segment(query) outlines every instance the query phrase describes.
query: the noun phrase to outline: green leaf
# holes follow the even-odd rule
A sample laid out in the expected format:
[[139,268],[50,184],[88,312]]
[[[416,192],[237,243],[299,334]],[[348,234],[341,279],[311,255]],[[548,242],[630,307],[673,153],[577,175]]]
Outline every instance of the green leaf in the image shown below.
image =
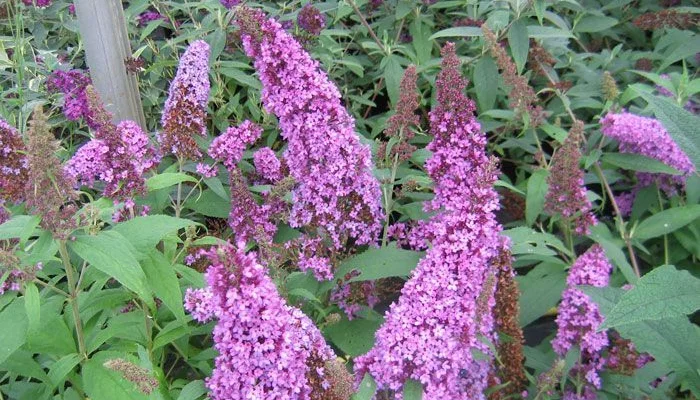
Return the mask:
[[517,227],[503,231],[503,234],[511,239],[512,243],[512,249],[513,254],[536,254],[550,256],[557,255],[550,247],[554,248],[565,254],[570,255],[570,250],[554,235],[547,233],[537,232],[532,229],[525,227]]
[[638,279],[633,269],[622,250],[611,242],[601,238],[596,240],[603,248],[607,258],[611,260],[618,268],[620,270],[627,281],[632,284],[636,283]]
[[16,238],[20,238],[20,241],[24,242],[33,232],[40,222],[40,218],[33,215],[18,215],[0,225],[0,240]]
[[508,33],[508,40],[512,55],[516,65],[518,73],[522,73],[524,67],[527,60],[529,49],[529,44],[528,31],[526,26],[522,20],[517,20],[510,26]]
[[671,46],[668,52],[665,53],[661,58],[663,61],[658,70],[662,71],[672,64],[680,60],[682,60],[694,55],[700,51],[700,39],[696,36],[691,39],[675,47]]
[[104,231],[95,236],[78,236],[75,241],[68,241],[69,248],[93,267],[116,279],[127,288],[138,294],[140,298],[146,301],[153,307],[153,300],[146,284],[146,277],[132,250],[134,248],[125,237],[116,231]]
[[389,246],[380,248],[370,248],[361,253],[343,261],[336,272],[336,277],[340,278],[353,270],[358,270],[361,274],[349,280],[351,282],[373,280],[390,277],[407,277],[416,266],[419,260],[423,257],[424,253],[415,251],[400,249],[390,244]]
[[369,373],[366,373],[363,378],[360,384],[356,393],[352,396],[352,400],[372,400],[377,390],[377,384]]
[[630,339],[640,353],[645,352],[651,354],[655,360],[673,369],[680,379],[686,381],[695,394],[700,393],[700,351],[700,335],[698,327],[690,322],[686,317],[677,317],[653,321],[649,320],[643,322],[621,325],[615,328],[622,337]]
[[[700,375],[696,372],[700,370],[700,347],[696,345],[700,342],[700,333],[698,328],[685,317],[676,317],[657,320],[648,320],[620,325],[615,328],[623,338],[631,339],[640,353],[646,352],[652,355],[654,359],[672,369],[696,391],[700,390]],[[621,300],[625,293],[623,289],[610,287],[600,288],[588,286],[580,287],[599,307],[602,314],[607,317]]]
[[433,40],[438,38],[449,37],[479,37],[483,35],[481,28],[477,27],[455,27],[451,28],[448,28],[437,32],[430,36],[428,40]]
[[404,383],[403,390],[403,400],[422,400],[423,396],[423,389],[422,384],[418,381],[413,379],[409,379]]
[[217,29],[207,36],[205,39],[210,46],[210,66],[216,60],[224,49],[226,44],[226,34],[225,30]]
[[23,298],[17,298],[0,313],[0,321],[4,321],[3,326],[0,330],[0,364],[2,364],[6,359],[26,342],[27,336],[26,334],[28,325],[27,314],[25,310]]
[[566,273],[560,265],[542,264],[533,269],[525,276],[516,278],[520,291],[520,311],[519,318],[520,326],[526,326],[533,322],[545,314],[549,310],[557,305],[566,286]]
[[639,172],[660,173],[675,175],[681,175],[681,172],[655,159],[638,154],[628,153],[605,153],[602,157],[602,161],[627,170],[631,170]]
[[150,215],[136,217],[130,220],[116,224],[111,230],[122,235],[140,252],[147,255],[165,236],[178,230],[197,223],[186,219],[177,218],[165,215]]
[[96,354],[87,362],[83,365],[82,370],[83,380],[86,394],[93,400],[136,400],[147,399],[148,396],[140,392],[135,384],[127,380],[118,372],[106,368],[103,364],[109,360],[120,358],[132,361],[128,355],[115,352],[101,352]]
[[400,83],[403,76],[404,72],[397,58],[393,56],[389,56],[384,67],[384,78],[387,90],[391,103],[395,106],[399,100],[400,92]]
[[696,204],[668,209],[655,214],[641,222],[633,232],[633,238],[644,241],[644,240],[670,233],[692,222],[700,217],[700,205]]
[[415,18],[410,27],[410,33],[413,38],[412,43],[415,49],[418,60],[418,64],[422,65],[429,61],[431,57],[433,43],[428,37],[429,28],[423,24],[423,18]]
[[176,320],[167,324],[158,334],[155,338],[153,342],[153,346],[154,350],[172,343],[176,340],[180,338],[190,334],[191,328],[184,322]]
[[48,376],[54,388],[55,388],[62,384],[65,379],[72,370],[78,365],[81,360],[81,356],[76,353],[72,353],[62,357],[51,366],[49,371]]
[[327,326],[324,331],[325,335],[331,340],[333,344],[346,354],[353,357],[367,353],[374,345],[375,333],[382,323],[382,319],[372,320],[358,318],[351,320],[344,319],[337,323]]
[[611,28],[620,22],[616,19],[611,17],[594,15],[587,15],[577,22],[574,28],[574,32],[581,33],[590,33],[599,32]]
[[223,199],[211,190],[204,190],[199,197],[192,196],[185,204],[186,207],[200,214],[211,217],[224,218],[224,219],[228,218],[231,207],[230,202]]
[[38,330],[40,322],[41,311],[40,306],[40,297],[38,289],[34,283],[29,283],[25,285],[25,292],[24,296],[25,308],[27,314],[28,328],[28,334],[32,334]]
[[177,276],[173,267],[163,254],[156,250],[152,250],[149,255],[142,263],[143,269],[145,273],[150,287],[156,296],[162,300],[164,305],[180,320],[185,320],[185,315],[183,305],[183,297]]
[[547,179],[549,174],[546,169],[536,169],[528,180],[527,186],[526,209],[526,222],[531,226],[544,209],[545,199],[548,189]]
[[49,378],[42,367],[34,358],[32,352],[20,349],[11,354],[3,363],[0,363],[0,371],[8,372],[22,376],[22,378],[34,378],[46,384],[50,382]]
[[248,87],[259,90],[262,88],[261,84],[254,76],[249,73],[233,68],[221,68],[217,71],[228,77],[232,78],[243,86]]
[[178,396],[177,400],[195,400],[206,394],[208,390],[202,380],[194,380],[185,385]]
[[527,27],[529,37],[537,39],[560,38],[570,38],[574,36],[568,31],[557,28],[546,26],[532,25]]
[[496,101],[499,75],[497,66],[494,60],[490,56],[486,55],[476,63],[474,71],[474,83],[478,105],[481,112],[484,112],[493,108]]
[[167,188],[175,185],[179,183],[188,182],[197,183],[198,181],[193,177],[184,173],[171,172],[169,173],[162,173],[151,177],[147,179],[146,184],[149,191],[152,191]]
[[659,97],[646,92],[642,88],[645,86],[637,85],[632,85],[639,94],[648,102],[654,113],[677,144],[683,150],[693,163],[697,169],[700,169],[700,118],[690,113],[668,99]]
[[26,347],[30,351],[58,357],[77,352],[76,345],[72,331],[68,327],[63,317],[63,312],[65,305],[65,299],[61,296],[52,296],[44,299],[41,305],[41,316],[39,329],[32,335],[28,335]]
[[626,324],[648,320],[657,320],[688,315],[700,308],[700,279],[695,278],[687,271],[680,271],[669,264],[655,269],[641,278],[633,288],[623,294],[620,300],[608,314],[601,329],[611,328]]

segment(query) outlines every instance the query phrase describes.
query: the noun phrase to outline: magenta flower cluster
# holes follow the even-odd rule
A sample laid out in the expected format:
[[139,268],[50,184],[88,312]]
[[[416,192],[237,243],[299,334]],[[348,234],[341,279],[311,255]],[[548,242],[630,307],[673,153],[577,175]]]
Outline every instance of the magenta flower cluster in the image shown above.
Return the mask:
[[[229,127],[226,132],[212,141],[207,153],[214,159],[223,163],[229,172],[231,193],[231,210],[229,216],[229,224],[237,240],[244,241],[255,238],[260,242],[269,242],[276,231],[276,226],[270,218],[275,204],[258,204],[249,191],[243,175],[237,165],[241,159],[247,147],[255,142],[262,135],[262,129],[257,125],[247,120],[236,127]],[[208,166],[198,166],[198,171],[206,176]]]
[[22,0],[23,3],[27,6],[31,6],[33,5],[40,8],[44,8],[48,7],[52,5],[53,0]]
[[137,26],[144,26],[153,21],[158,20],[163,20],[166,18],[158,12],[153,10],[149,10],[142,13],[137,16]]
[[667,131],[659,121],[653,118],[635,115],[628,112],[622,112],[617,114],[613,113],[607,114],[601,121],[601,130],[603,134],[618,141],[620,151],[624,153],[631,153],[643,155],[657,160],[680,171],[682,175],[674,176],[670,175],[638,172],[636,175],[638,180],[639,188],[655,183],[669,194],[675,192],[676,186],[683,186],[688,176],[695,172],[695,168],[689,158],[675,142]]
[[161,120],[162,130],[158,136],[163,153],[169,153],[191,159],[199,159],[201,154],[194,139],[194,135],[206,136],[206,126],[207,106],[210,89],[209,76],[209,65],[210,47],[204,40],[198,40],[191,43],[181,58],[176,76],[171,83]]
[[230,170],[236,167],[248,145],[253,144],[262,135],[262,128],[248,120],[246,120],[236,127],[230,127],[221,135],[215,138],[209,147],[208,154],[214,159],[223,163],[226,168]]
[[77,151],[65,166],[66,173],[88,187],[93,187],[97,180],[104,182],[103,195],[117,199],[127,199],[146,190],[144,173],[154,167],[158,163],[160,158],[145,132],[134,121],[123,121],[117,126],[106,126],[97,131],[95,137]]
[[240,0],[220,0],[222,5],[228,9],[229,9],[239,4],[240,4]]
[[256,151],[253,156],[254,165],[258,174],[263,178],[270,182],[278,182],[282,177],[281,162],[272,149],[268,147],[263,147]]
[[336,248],[341,248],[345,239],[353,239],[359,245],[374,242],[381,228],[380,186],[371,171],[371,155],[369,147],[361,144],[354,130],[354,120],[343,107],[338,89],[320,69],[319,65],[277,21],[249,10],[253,23],[239,21],[242,29],[242,40],[246,53],[252,58],[263,85],[262,100],[267,111],[277,116],[283,137],[289,142],[284,157],[291,175],[298,184],[293,190],[293,204],[289,221],[292,227],[308,226],[319,229],[319,233],[328,235]]
[[[444,64],[436,82],[438,103],[430,114],[430,126],[434,139],[427,148],[434,154],[426,163],[426,169],[435,184],[435,197],[429,204],[426,211],[438,210],[428,223],[432,244],[403,288],[399,299],[385,315],[385,322],[377,332],[375,346],[366,354],[356,359],[355,368],[358,380],[367,372],[373,376],[380,389],[394,390],[396,398],[401,398],[401,388],[408,379],[420,380],[424,387],[424,397],[432,399],[484,399],[493,357],[485,341],[494,341],[492,308],[494,304],[494,274],[490,266],[504,243],[499,234],[501,230],[494,213],[499,207],[498,196],[493,187],[497,177],[495,162],[487,157],[485,150],[486,138],[475,118],[473,102],[464,95],[466,81],[460,76],[460,63],[453,43],[447,43],[442,51]],[[477,352],[486,357],[474,357]]]
[[69,71],[63,71],[59,70],[52,73],[47,80],[47,89],[51,92],[64,94],[64,99],[63,112],[67,119],[74,121],[83,118],[88,126],[92,129],[98,129],[99,127],[94,120],[94,117],[90,111],[86,90],[87,86],[92,84],[90,77],[83,71],[74,69]]
[[601,388],[601,381],[598,373],[604,365],[604,361],[600,355],[608,344],[607,331],[597,332],[604,319],[595,303],[584,293],[575,286],[580,285],[588,285],[598,287],[604,287],[608,285],[612,267],[600,245],[595,244],[576,260],[570,269],[567,279],[567,288],[563,294],[556,321],[558,328],[556,336],[552,343],[555,352],[563,357],[574,345],[578,345],[581,351],[582,362],[576,366],[575,372],[584,377],[587,382],[596,388]]
[[[334,355],[313,322],[298,309],[286,304],[264,267],[258,262],[254,253],[246,254],[241,245],[238,249],[228,244],[199,252],[198,257],[205,257],[210,264],[206,273],[207,289],[187,290],[185,306],[197,321],[204,322],[215,318],[217,322],[212,334],[218,354],[212,375],[206,382],[212,399],[293,399],[306,400],[311,398],[312,389],[317,396],[331,384],[324,379],[324,363],[333,359]],[[323,381],[322,388],[312,387],[309,381],[313,378]]]

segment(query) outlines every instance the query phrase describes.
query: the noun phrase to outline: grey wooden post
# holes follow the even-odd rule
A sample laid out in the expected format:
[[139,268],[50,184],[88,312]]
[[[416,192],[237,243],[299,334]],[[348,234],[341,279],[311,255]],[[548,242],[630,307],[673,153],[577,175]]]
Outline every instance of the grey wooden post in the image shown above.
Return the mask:
[[113,113],[115,121],[133,120],[146,129],[142,105],[138,89],[136,77],[127,73],[124,62],[126,58],[131,56],[131,52],[123,9],[122,0],[74,0],[81,35],[85,48],[87,62],[93,83],[108,111]]

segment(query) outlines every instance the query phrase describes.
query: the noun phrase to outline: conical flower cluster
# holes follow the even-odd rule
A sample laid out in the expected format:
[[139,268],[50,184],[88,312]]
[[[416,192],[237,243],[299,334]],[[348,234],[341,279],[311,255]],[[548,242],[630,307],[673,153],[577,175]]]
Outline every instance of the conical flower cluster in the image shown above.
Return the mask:
[[241,9],[238,13],[238,22],[242,32],[242,40],[247,55],[254,59],[254,65],[262,82],[262,101],[267,111],[277,116],[282,134],[289,144],[284,156],[291,175],[298,184],[293,190],[293,204],[289,221],[291,227],[307,227],[317,229],[316,233],[329,237],[335,248],[342,248],[347,239],[352,239],[358,244],[367,244],[375,241],[381,228],[381,213],[379,183],[371,173],[371,155],[369,147],[361,143],[354,130],[354,121],[342,105],[339,91],[319,66],[302,47],[278,22],[250,9]]
[[576,372],[585,378],[588,383],[596,388],[601,388],[601,383],[598,372],[604,366],[604,361],[601,357],[602,350],[608,345],[607,331],[597,332],[603,321],[603,317],[595,303],[584,293],[575,286],[582,285],[588,285],[598,287],[604,287],[608,285],[612,268],[601,246],[596,244],[588,250],[576,260],[570,269],[567,279],[567,288],[563,294],[556,321],[558,328],[556,338],[551,342],[556,353],[563,357],[575,345],[580,346],[582,362],[576,366]]
[[494,303],[495,272],[492,265],[501,251],[500,227],[493,212],[499,208],[498,196],[493,187],[497,177],[496,163],[485,155],[486,138],[475,118],[473,102],[464,95],[466,84],[460,73],[460,63],[451,42],[442,49],[443,58],[442,71],[436,80],[438,105],[430,112],[430,126],[434,139],[427,148],[434,154],[426,163],[426,169],[435,183],[435,197],[430,203],[427,211],[438,211],[426,225],[432,244],[401,292],[401,296],[385,315],[385,322],[376,334],[376,343],[369,353],[356,359],[355,366],[359,379],[367,372],[373,376],[381,389],[390,389],[399,399],[402,387],[408,379],[420,380],[424,387],[426,399],[483,399],[489,376],[492,372],[492,355],[485,341],[495,341],[492,310]]
[[204,40],[197,40],[190,45],[181,57],[177,73],[170,86],[168,100],[167,98],[161,120],[162,130],[159,135],[159,140],[164,154],[169,153],[189,159],[198,159],[202,156],[194,139],[195,135],[206,136],[206,126],[207,104],[210,90],[209,75],[209,65],[210,47]]
[[199,252],[199,257],[204,257],[210,263],[206,275],[208,288],[187,291],[185,305],[196,320],[203,322],[213,319],[217,321],[213,334],[215,346],[219,354],[215,361],[215,369],[206,382],[212,399],[332,399],[332,396],[323,397],[333,384],[326,377],[326,364],[334,359],[334,354],[312,321],[298,309],[287,305],[254,253],[245,253],[241,246],[237,249],[232,245],[227,244]]

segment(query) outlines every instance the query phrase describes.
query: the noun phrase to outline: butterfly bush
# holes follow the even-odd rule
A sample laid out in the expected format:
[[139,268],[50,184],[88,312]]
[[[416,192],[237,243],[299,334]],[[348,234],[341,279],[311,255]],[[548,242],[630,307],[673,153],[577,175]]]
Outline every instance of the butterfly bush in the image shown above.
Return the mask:
[[270,242],[277,228],[275,224],[271,222],[272,204],[258,204],[252,196],[249,190],[243,175],[237,165],[241,159],[247,146],[252,144],[262,135],[262,130],[258,125],[246,120],[238,126],[228,128],[226,132],[212,141],[208,153],[212,158],[224,164],[228,171],[231,191],[231,210],[229,216],[229,224],[237,240],[244,241],[251,239],[256,239],[260,242]]
[[4,120],[0,118],[0,208],[3,202],[16,203],[22,201],[24,187],[27,181],[28,167],[28,163],[26,155],[26,148],[21,136],[18,131]]
[[250,121],[246,120],[237,127],[229,127],[224,133],[213,140],[207,153],[214,159],[222,162],[227,169],[232,169],[236,167],[248,145],[253,144],[262,135],[262,128]]
[[205,322],[213,319],[217,321],[213,334],[215,346],[219,354],[216,358],[214,372],[206,381],[212,399],[322,399],[325,391],[331,387],[331,383],[325,376],[325,365],[334,358],[334,354],[312,321],[299,309],[287,305],[254,253],[245,253],[241,244],[238,249],[229,243],[198,253],[210,264],[206,273],[207,289],[187,290],[185,306],[197,321]]
[[240,0],[220,0],[221,4],[228,9],[229,9],[239,4],[240,4]]
[[22,0],[22,1],[26,6],[30,6],[34,5],[37,7],[41,8],[45,8],[51,6],[53,2],[53,0]]
[[262,102],[267,111],[277,116],[282,134],[289,145],[283,156],[291,175],[297,183],[292,192],[293,203],[288,223],[295,228],[306,226],[317,228],[319,233],[328,236],[336,249],[341,249],[346,238],[360,245],[375,242],[381,227],[380,188],[371,171],[371,155],[369,147],[361,143],[354,130],[354,121],[342,105],[339,91],[301,45],[273,19],[266,19],[261,13],[243,8],[238,15],[245,52],[251,58],[262,82]]
[[104,182],[103,195],[118,200],[130,199],[134,196],[145,192],[145,180],[144,173],[156,166],[160,159],[155,149],[151,144],[147,135],[138,124],[132,121],[123,121],[116,125],[111,121],[112,116],[104,109],[94,89],[90,86],[87,90],[91,113],[95,121],[100,127],[96,130],[94,138],[80,148],[66,164],[65,169],[66,173],[82,184],[93,188],[97,180]]
[[271,182],[276,182],[283,178],[282,177],[281,162],[272,149],[268,147],[263,147],[256,151],[253,156],[254,164],[257,173],[263,178]]
[[326,17],[315,7],[311,3],[307,3],[299,12],[297,18],[297,23],[300,28],[313,35],[319,35],[326,25]]
[[209,75],[209,67],[210,47],[204,40],[198,40],[191,43],[181,58],[176,76],[171,83],[161,120],[162,130],[158,136],[163,153],[171,153],[179,157],[190,159],[198,159],[202,156],[194,139],[195,136],[206,136],[207,130],[206,126],[207,104],[210,90]]
[[76,225],[73,217],[77,209],[73,203],[77,197],[74,190],[75,180],[69,175],[65,173],[60,161],[55,155],[59,145],[49,128],[48,119],[41,107],[37,106],[34,110],[27,134],[28,140],[26,148],[28,173],[24,191],[24,196],[29,211],[41,218],[40,226],[44,229],[51,232],[55,238],[66,239]]
[[[556,321],[558,329],[552,345],[556,353],[563,357],[575,345],[580,346],[582,362],[576,366],[576,371],[592,386],[599,389],[602,385],[598,372],[605,365],[601,354],[608,344],[607,332],[598,330],[604,319],[597,305],[584,293],[575,286],[582,285],[588,285],[598,287],[606,287],[609,283],[609,278],[612,268],[601,246],[596,243],[577,259],[570,268],[567,279],[567,287],[563,294]],[[588,392],[594,392],[591,387]]]
[[[474,116],[475,104],[463,94],[467,83],[460,75],[460,63],[453,43],[447,43],[443,49],[442,71],[437,77],[437,104],[430,114],[430,128],[434,138],[427,148],[434,154],[426,163],[426,170],[435,183],[435,197],[426,205],[426,211],[438,211],[428,223],[432,244],[401,291],[401,296],[385,315],[385,322],[376,333],[375,346],[366,354],[355,359],[355,369],[359,380],[367,372],[373,376],[380,389],[389,389],[398,392],[409,378],[419,380],[424,386],[426,399],[483,399],[492,363],[492,354],[484,340],[495,341],[493,316],[491,310],[494,304],[494,272],[491,264],[503,245],[499,235],[501,228],[493,214],[499,207],[498,196],[493,187],[497,177],[496,162],[485,154],[486,138]],[[474,357],[474,350],[483,353],[486,357]]]
[[572,220],[575,232],[579,234],[588,234],[590,226],[596,224],[597,220],[591,211],[591,204],[586,195],[586,188],[584,184],[584,172],[579,166],[581,158],[580,146],[583,139],[584,127],[583,122],[576,120],[562,146],[552,157],[550,173],[547,180],[549,188],[545,198],[545,208],[549,213],[558,214],[565,218]]
[[92,84],[90,77],[83,71],[74,69],[69,71],[63,71],[59,70],[52,73],[47,80],[47,89],[53,93],[62,93],[64,97],[63,111],[66,118],[73,121],[76,121],[82,118],[91,129],[98,129],[99,125],[94,121],[94,117],[90,111],[86,90],[87,87]]
[[639,188],[655,183],[668,194],[673,193],[678,186],[685,186],[686,178],[695,172],[695,168],[688,157],[675,142],[660,122],[653,118],[640,116],[624,111],[620,113],[609,113],[601,121],[601,130],[603,134],[619,142],[619,148],[622,153],[630,153],[643,155],[657,160],[680,171],[681,175],[674,176],[665,174],[636,172]]
[[[417,72],[415,66],[409,66],[406,70],[400,84],[400,96],[396,106],[396,113],[387,119],[384,133],[389,137],[397,138],[397,142],[393,145],[388,156],[392,160],[396,157],[401,161],[409,160],[416,149],[416,147],[408,142],[416,135],[412,129],[419,125],[420,119],[416,112],[420,104],[420,100],[417,88]],[[382,143],[379,148],[378,153],[380,158],[385,156],[387,143]]]

